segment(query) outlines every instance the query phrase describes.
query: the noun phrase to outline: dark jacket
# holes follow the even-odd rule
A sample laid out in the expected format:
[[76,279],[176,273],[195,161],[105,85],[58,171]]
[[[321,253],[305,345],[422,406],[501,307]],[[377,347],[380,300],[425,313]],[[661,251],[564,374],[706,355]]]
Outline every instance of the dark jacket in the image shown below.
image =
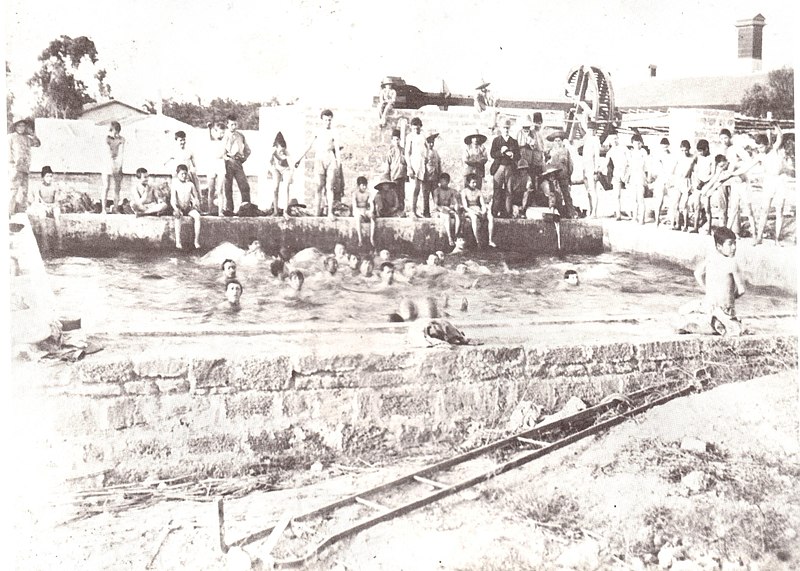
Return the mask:
[[[504,165],[513,169],[520,158],[520,151],[518,143],[515,139],[511,137],[506,141],[503,140],[502,135],[494,138],[491,145],[490,156],[494,161],[490,170],[490,174],[494,175],[500,165]],[[511,157],[501,153],[501,147],[506,146],[513,156]]]

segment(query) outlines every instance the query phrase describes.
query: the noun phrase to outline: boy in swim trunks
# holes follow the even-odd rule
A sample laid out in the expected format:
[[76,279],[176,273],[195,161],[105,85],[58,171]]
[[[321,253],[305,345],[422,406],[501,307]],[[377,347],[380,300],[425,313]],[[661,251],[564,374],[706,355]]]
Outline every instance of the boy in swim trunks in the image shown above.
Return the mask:
[[[321,112],[320,118],[322,122],[321,127],[317,130],[311,143],[303,157],[313,148],[315,149],[314,171],[318,181],[315,200],[315,208],[316,216],[322,216],[323,208],[322,209],[323,190],[327,203],[327,218],[334,219],[333,206],[334,202],[333,185],[337,170],[341,162],[341,158],[339,154],[339,136],[332,127],[333,112],[327,108]],[[299,167],[300,161],[295,164],[295,168]]]
[[160,215],[169,213],[170,205],[166,203],[157,196],[155,188],[150,184],[150,180],[148,172],[145,168],[141,167],[136,170],[137,181],[134,187],[130,204],[132,209],[137,217],[148,215],[160,216]]
[[101,205],[103,213],[106,213],[106,206],[108,194],[113,180],[114,184],[114,205],[110,211],[118,214],[120,205],[120,192],[123,175],[122,169],[125,143],[125,138],[121,136],[121,125],[116,121],[112,121],[110,125],[109,134],[106,138],[106,143],[109,149],[109,160],[108,167],[106,171],[106,184]]
[[473,233],[477,246],[480,247],[480,242],[478,237],[479,227],[479,221],[486,220],[488,227],[489,247],[497,247],[493,240],[493,235],[494,221],[490,206],[485,203],[478,186],[478,176],[473,173],[467,175],[467,185],[462,191],[462,204],[465,210],[465,214],[470,220]]
[[711,326],[715,332],[723,335],[738,336],[742,334],[742,325],[735,312],[735,300],[745,294],[745,283],[735,259],[736,247],[736,235],[728,227],[715,227],[713,233],[715,249],[696,269],[694,274],[697,281],[706,291],[704,301],[700,308],[695,308],[692,313],[703,315],[702,321]]
[[363,242],[361,232],[361,222],[369,222],[369,238],[370,244],[374,249],[375,231],[375,221],[374,206],[367,185],[367,178],[360,175],[357,179],[357,185],[356,189],[353,193],[352,204],[353,217],[358,241],[359,248],[363,246]]
[[691,177],[694,164],[694,158],[691,153],[691,146],[688,140],[682,140],[680,144],[680,151],[677,156],[673,172],[673,192],[671,213],[672,217],[672,230],[681,230],[681,216],[683,216],[684,223],[688,229],[688,203],[691,190]]
[[[442,173],[439,177],[439,183],[433,194],[434,211],[436,215],[442,222],[445,228],[449,243],[451,247],[455,245],[453,237],[459,234],[460,229],[459,202],[459,197],[455,190],[449,187],[450,177],[449,173]],[[450,222],[454,218],[454,229],[451,233]]]
[[[708,141],[704,139],[700,139],[696,146],[698,153],[694,158],[692,173],[693,189],[690,194],[689,202],[689,206],[695,210],[692,233],[698,233],[703,209],[702,207],[703,189],[709,182],[714,174],[714,157],[711,156]],[[685,222],[684,231],[688,231],[688,218]],[[707,213],[708,217],[712,214]]]
[[50,217],[55,220],[57,231],[59,224],[59,219],[61,212],[59,202],[61,191],[53,182],[54,175],[50,166],[44,166],[41,172],[42,182],[38,189],[33,193],[31,205],[29,209],[30,213],[37,213],[43,217]]
[[180,223],[181,217],[185,215],[191,217],[194,222],[194,248],[200,249],[199,237],[201,224],[199,208],[200,202],[197,189],[194,185],[188,178],[188,167],[182,164],[177,167],[176,173],[177,177],[177,181],[173,181],[171,188],[171,198],[170,203],[172,207],[175,218],[175,230],[176,248],[182,249],[180,230]]

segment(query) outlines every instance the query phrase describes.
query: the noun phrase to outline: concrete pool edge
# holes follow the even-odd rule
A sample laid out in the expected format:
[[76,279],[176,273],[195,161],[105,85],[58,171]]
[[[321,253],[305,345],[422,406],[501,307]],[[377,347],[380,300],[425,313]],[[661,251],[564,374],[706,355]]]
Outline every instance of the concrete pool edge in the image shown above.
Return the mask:
[[[643,257],[653,261],[669,261],[693,270],[713,246],[713,239],[707,235],[671,231],[663,226],[659,228],[653,224],[639,225],[632,221],[619,222],[612,220],[603,220],[603,243],[607,251],[628,253]],[[737,243],[736,259],[748,283],[759,286],[773,286],[795,295],[798,291],[797,247],[788,243],[781,247],[768,242],[755,246],[752,239],[739,239]]]
[[472,426],[505,428],[510,418],[528,403],[547,412],[558,409],[572,395],[594,403],[611,393],[624,392],[670,380],[712,379],[716,383],[747,379],[798,366],[796,335],[760,335],[740,338],[694,337],[615,343],[553,346],[513,345],[407,350],[387,354],[224,357],[211,354],[202,357],[154,358],[142,355],[121,358],[93,356],[75,364],[61,366],[44,389],[54,408],[53,422],[61,437],[90,463],[106,466],[118,481],[135,481],[151,475],[166,477],[190,474],[234,475],[247,473],[253,466],[301,464],[369,451],[401,450],[428,442],[461,443]]
[[[60,221],[60,232],[56,233],[55,220],[29,217],[43,255],[75,255],[84,256],[111,255],[122,252],[176,252],[174,245],[174,219],[170,217],[137,217],[129,215],[63,214]],[[352,218],[341,218],[295,217],[285,220],[280,217],[228,218],[202,217],[201,238],[202,252],[225,241],[244,247],[257,238],[269,254],[276,254],[280,246],[295,251],[312,246],[331,252],[336,242],[342,242],[350,249],[357,250],[357,239]],[[376,230],[376,248],[411,254],[427,255],[437,250],[451,251],[440,223],[432,219],[389,218],[379,220]],[[496,219],[494,239],[500,249],[535,254],[559,254],[555,224],[538,220]],[[596,254],[603,252],[603,230],[600,222],[584,220],[566,220],[561,223],[561,251],[565,253]],[[192,220],[185,216],[180,224],[183,243],[191,244],[193,239]],[[474,244],[471,231],[466,227],[464,234],[468,247]],[[361,231],[368,237],[368,226],[364,224]]]

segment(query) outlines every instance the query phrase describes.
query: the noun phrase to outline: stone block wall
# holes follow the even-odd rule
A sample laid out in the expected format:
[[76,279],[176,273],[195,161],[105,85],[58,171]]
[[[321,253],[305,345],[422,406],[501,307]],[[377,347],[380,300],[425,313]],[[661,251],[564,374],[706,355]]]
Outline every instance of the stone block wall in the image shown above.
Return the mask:
[[[61,216],[60,239],[52,219],[31,218],[31,224],[43,255],[65,254],[91,256],[136,251],[174,251],[174,219],[170,216],[158,218],[123,215],[70,214]],[[294,252],[312,245],[325,251],[332,251],[335,243],[342,242],[352,251],[357,251],[357,239],[352,218],[337,218],[333,221],[315,217],[298,217],[285,221],[281,218],[266,217],[252,218],[231,218],[203,217],[201,231],[201,246],[209,249],[226,240],[245,249],[256,238],[268,254],[277,254],[281,247],[287,247]],[[376,230],[376,246],[398,253],[426,255],[437,250],[449,251],[446,235],[440,224],[430,219],[381,219]],[[495,241],[500,249],[533,254],[558,254],[558,243],[554,223],[532,220],[495,220]],[[569,220],[561,222],[561,245],[563,253],[597,254],[603,252],[603,228],[599,223],[580,220]],[[185,216],[181,223],[182,240],[186,245],[193,241],[192,220]],[[464,233],[468,246],[474,242],[470,228],[466,228]],[[369,232],[365,224],[361,232]]]
[[141,354],[123,358],[98,355],[65,367],[45,384],[46,398],[57,403],[54,423],[66,443],[84,453],[84,460],[109,466],[116,481],[134,481],[150,475],[169,477],[188,474],[222,476],[266,471],[278,467],[302,467],[341,456],[402,451],[405,447],[434,440],[461,444],[469,425],[502,430],[520,401],[531,401],[548,413],[559,409],[568,398],[576,395],[592,405],[611,393],[627,392],[669,380],[689,382],[698,379],[719,383],[747,379],[797,366],[797,338],[793,336],[754,336],[736,339],[689,337],[655,341],[569,346],[476,346],[405,351],[381,354],[342,354],[330,357],[269,355],[232,358],[214,355],[156,356]]

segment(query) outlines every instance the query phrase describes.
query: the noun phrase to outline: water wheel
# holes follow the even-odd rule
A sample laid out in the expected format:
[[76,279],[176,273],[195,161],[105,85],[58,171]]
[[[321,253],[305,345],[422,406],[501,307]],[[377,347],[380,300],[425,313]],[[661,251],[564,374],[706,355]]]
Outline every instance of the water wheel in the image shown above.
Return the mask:
[[598,124],[597,133],[601,140],[610,134],[611,130],[620,124],[615,106],[613,90],[609,75],[597,67],[586,65],[571,69],[567,77],[566,94],[573,102],[573,106],[568,115],[566,129],[569,141],[583,137],[585,133],[585,125],[590,119]]

